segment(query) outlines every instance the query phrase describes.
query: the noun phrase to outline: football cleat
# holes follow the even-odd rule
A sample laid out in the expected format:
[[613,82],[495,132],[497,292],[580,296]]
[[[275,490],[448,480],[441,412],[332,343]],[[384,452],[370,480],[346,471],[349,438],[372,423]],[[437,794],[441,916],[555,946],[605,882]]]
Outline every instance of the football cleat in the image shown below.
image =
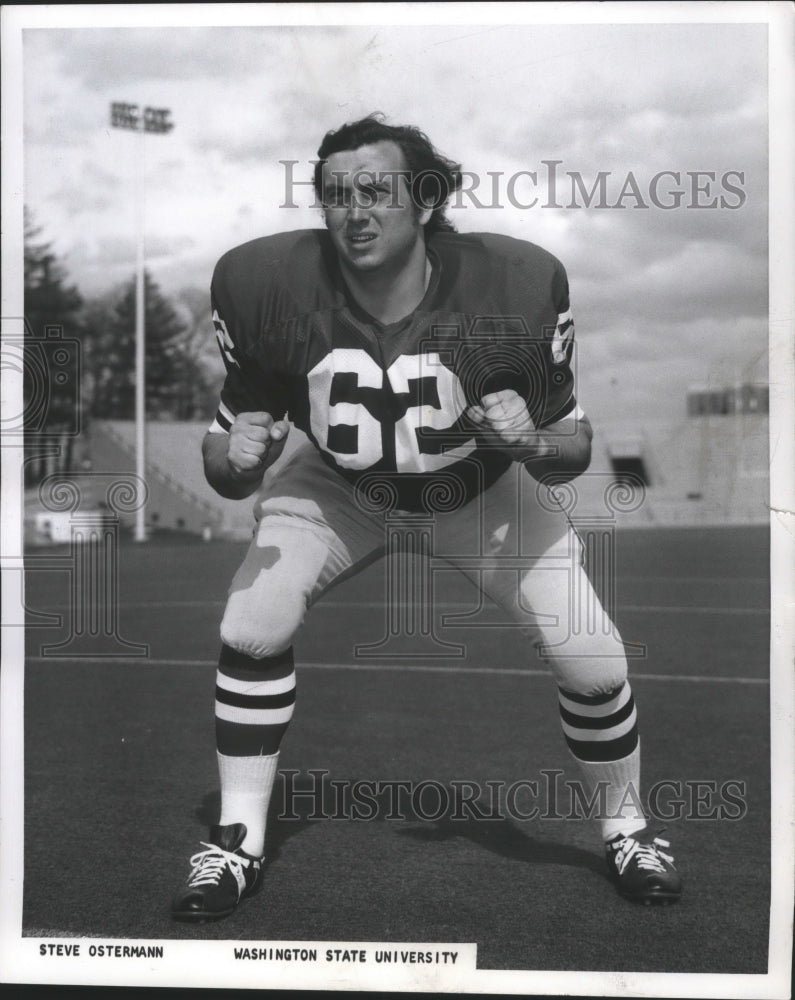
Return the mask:
[[228,916],[235,910],[241,900],[256,893],[261,887],[264,870],[264,857],[256,858],[245,853],[239,848],[246,835],[246,827],[242,824],[211,827],[209,841],[200,843],[204,849],[193,855],[190,860],[192,870],[185,885],[173,901],[171,911],[173,917],[178,920],[203,922]]
[[670,847],[669,842],[657,836],[652,839],[617,834],[606,843],[606,858],[609,871],[619,893],[628,899],[646,904],[665,904],[676,901],[680,897],[682,889],[681,878],[674,865],[673,857],[661,849]]

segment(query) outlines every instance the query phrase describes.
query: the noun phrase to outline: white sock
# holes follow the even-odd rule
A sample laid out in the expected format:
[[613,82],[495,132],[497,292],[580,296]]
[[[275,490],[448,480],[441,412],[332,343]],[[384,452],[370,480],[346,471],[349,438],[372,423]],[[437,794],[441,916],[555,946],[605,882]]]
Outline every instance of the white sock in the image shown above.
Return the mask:
[[583,776],[590,797],[600,782],[606,782],[606,815],[600,818],[603,840],[607,841],[617,834],[630,835],[643,829],[646,825],[646,819],[643,814],[640,793],[640,745],[629,756],[616,761],[603,762],[583,761],[575,758]]
[[248,854],[257,857],[263,856],[267,813],[276,774],[279,755],[246,757],[228,756],[217,752],[221,789],[221,809],[220,826],[243,822],[248,830],[240,848]]

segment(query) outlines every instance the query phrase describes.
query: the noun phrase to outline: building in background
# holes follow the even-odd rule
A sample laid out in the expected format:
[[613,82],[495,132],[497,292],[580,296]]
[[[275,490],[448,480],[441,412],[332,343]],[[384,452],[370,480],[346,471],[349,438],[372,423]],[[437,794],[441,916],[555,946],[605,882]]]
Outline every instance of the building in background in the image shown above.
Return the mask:
[[595,428],[593,461],[588,473],[575,482],[579,493],[578,512],[594,513],[602,501],[605,484],[622,484],[628,489],[641,489],[645,495],[636,509],[621,511],[620,524],[671,525],[743,524],[766,523],[769,516],[769,386],[756,383],[742,383],[730,386],[692,386],[687,392],[682,420],[647,420],[632,434],[627,434],[626,427],[610,424]]

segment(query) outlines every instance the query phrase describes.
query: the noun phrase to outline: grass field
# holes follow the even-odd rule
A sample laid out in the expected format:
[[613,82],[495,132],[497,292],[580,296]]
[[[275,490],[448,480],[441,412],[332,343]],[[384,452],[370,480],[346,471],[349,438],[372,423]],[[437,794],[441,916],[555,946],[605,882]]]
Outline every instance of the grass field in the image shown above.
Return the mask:
[[[124,542],[119,549],[118,630],[126,641],[148,645],[147,655],[84,656],[75,648],[43,649],[68,639],[72,576],[43,560],[27,577],[27,608],[63,615],[61,626],[29,628],[25,691],[25,870],[23,931],[28,935],[265,940],[476,941],[479,968],[761,973],[767,970],[770,826],[769,818],[768,539],[763,528],[628,530],[617,537],[617,621],[626,642],[644,643],[647,653],[630,664],[640,715],[646,787],[665,780],[684,790],[691,815],[666,823],[685,882],[685,895],[676,906],[644,909],[621,900],[607,879],[594,822],[557,817],[567,806],[524,820],[502,804],[498,819],[457,818],[434,807],[467,781],[484,790],[480,803],[487,812],[490,783],[537,780],[541,789],[556,770],[561,783],[576,776],[560,732],[554,683],[514,629],[497,627],[496,610],[484,609],[474,628],[440,619],[477,608],[475,589],[452,573],[437,574],[437,636],[465,647],[465,657],[431,656],[427,642],[411,656],[354,656],[353,646],[377,642],[385,636],[383,561],[338,587],[311,610],[297,646],[298,710],[283,745],[280,776],[272,804],[265,889],[226,921],[192,927],[170,921],[168,905],[218,808],[212,706],[218,628],[225,592],[245,546],[161,538],[139,546]],[[329,781],[435,781],[416,810],[404,803],[402,819],[315,818],[316,798],[289,799],[290,787],[307,787],[312,768],[327,771]],[[727,781],[742,801],[741,819],[708,818]],[[527,811],[531,799],[517,797],[517,808]],[[336,810],[330,786],[325,811]]]

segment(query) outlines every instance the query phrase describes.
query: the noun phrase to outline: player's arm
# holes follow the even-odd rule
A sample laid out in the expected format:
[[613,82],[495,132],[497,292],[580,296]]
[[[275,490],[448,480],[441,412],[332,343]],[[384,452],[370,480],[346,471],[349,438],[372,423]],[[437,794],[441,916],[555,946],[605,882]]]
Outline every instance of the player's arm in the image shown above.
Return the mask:
[[586,414],[577,417],[573,416],[549,425],[537,432],[536,447],[529,447],[528,454],[518,458],[533,477],[539,480],[553,479],[558,482],[567,482],[577,477],[588,469],[591,459],[593,431],[592,426]]
[[[476,405],[469,408],[468,415],[478,429],[478,436],[482,443],[501,449],[526,467],[535,478],[543,481],[549,477],[559,482],[570,481],[586,471],[590,463],[593,432],[590,422],[576,403],[574,396],[574,377],[571,366],[574,343],[574,325],[570,304],[568,280],[563,264],[555,260],[550,289],[550,305],[554,307],[557,319],[553,337],[543,343],[547,380],[544,411],[540,416],[535,411],[538,427],[530,413],[525,398],[513,389],[503,389],[485,394]],[[562,419],[551,419],[558,413],[567,413]]]
[[523,398],[513,390],[503,390],[483,396],[480,405],[470,407],[468,413],[469,419],[478,426],[481,443],[500,449],[510,455],[515,461],[522,462],[534,478],[541,479],[552,476],[559,482],[569,481],[586,471],[590,463],[593,432],[588,418],[578,409],[562,419],[536,429]]
[[222,496],[228,499],[243,499],[251,495],[260,487],[265,471],[280,457],[289,432],[289,425],[286,420],[275,421],[270,414],[264,412],[238,413],[227,434],[208,432],[205,436],[202,447],[205,475],[209,484]]
[[219,348],[226,370],[226,377],[214,420],[203,440],[202,449],[205,475],[210,487],[227,499],[245,499],[260,487],[265,472],[281,455],[289,430],[289,423],[283,419],[287,409],[286,393],[276,373],[253,364],[247,357],[245,345],[251,341],[253,317],[258,314],[258,304],[249,300],[253,282],[241,282],[240,276],[230,265],[227,256],[217,264],[211,287],[212,317]]

